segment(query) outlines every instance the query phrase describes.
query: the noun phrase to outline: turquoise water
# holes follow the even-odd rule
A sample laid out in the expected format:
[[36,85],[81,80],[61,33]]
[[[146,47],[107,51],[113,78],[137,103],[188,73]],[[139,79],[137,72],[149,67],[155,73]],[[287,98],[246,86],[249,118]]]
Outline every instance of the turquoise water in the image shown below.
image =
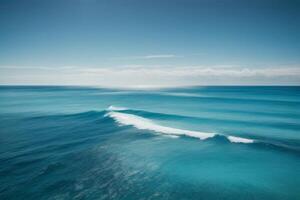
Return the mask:
[[77,87],[31,87],[1,86],[0,91],[0,199],[168,199],[300,199],[300,87],[200,87],[146,91],[136,90],[123,90]]

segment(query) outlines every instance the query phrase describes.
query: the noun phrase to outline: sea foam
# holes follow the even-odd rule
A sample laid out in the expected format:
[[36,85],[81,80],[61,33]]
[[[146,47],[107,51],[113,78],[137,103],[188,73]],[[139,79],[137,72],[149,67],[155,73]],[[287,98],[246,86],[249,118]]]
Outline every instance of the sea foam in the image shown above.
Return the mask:
[[180,129],[159,125],[153,122],[152,120],[141,117],[136,115],[119,112],[117,111],[127,110],[127,108],[118,107],[112,106],[110,106],[107,110],[111,111],[106,114],[106,115],[112,118],[120,124],[123,125],[129,125],[133,126],[138,129],[144,130],[148,130],[153,131],[158,133],[162,133],[175,138],[182,135],[190,137],[198,138],[202,140],[203,140],[214,137],[214,136],[219,135],[227,138],[230,142],[235,143],[253,143],[254,141],[255,140],[243,138],[235,136],[226,135],[220,134],[195,131]]
[[253,143],[254,141],[255,140],[243,138],[234,136],[226,136],[229,141],[235,143]]
[[105,110],[112,111],[117,111],[128,110],[128,108],[123,107],[119,107],[111,105]]
[[179,129],[163,126],[156,124],[152,121],[148,119],[138,116],[131,114],[127,114],[113,111],[106,114],[116,120],[119,124],[126,125],[131,125],[138,129],[155,131],[156,132],[171,135],[183,135],[198,138],[202,140],[213,137],[216,135],[213,133],[206,133],[202,132]]

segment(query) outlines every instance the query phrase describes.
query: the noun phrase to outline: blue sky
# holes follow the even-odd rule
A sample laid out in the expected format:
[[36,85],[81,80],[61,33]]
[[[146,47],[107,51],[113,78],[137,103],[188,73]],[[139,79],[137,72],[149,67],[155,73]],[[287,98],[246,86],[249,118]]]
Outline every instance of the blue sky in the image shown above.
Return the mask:
[[0,84],[92,85],[107,86],[157,86],[245,84],[300,84],[300,1],[285,0],[262,0],[258,1],[226,0],[84,0],[0,0]]

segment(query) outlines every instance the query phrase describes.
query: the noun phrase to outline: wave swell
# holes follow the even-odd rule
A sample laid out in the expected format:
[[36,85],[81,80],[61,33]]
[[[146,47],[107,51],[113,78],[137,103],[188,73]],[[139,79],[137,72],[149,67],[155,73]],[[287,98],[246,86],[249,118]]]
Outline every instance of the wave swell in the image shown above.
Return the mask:
[[203,140],[217,136],[217,135],[225,137],[231,142],[234,143],[252,143],[255,141],[253,140],[234,136],[230,136],[214,133],[209,133],[205,132],[195,131],[180,129],[164,126],[157,124],[151,120],[143,117],[132,114],[123,113],[117,111],[124,110],[124,108],[120,108],[112,106],[111,106],[106,110],[110,110],[109,111],[106,115],[112,118],[121,125],[130,125],[138,129],[144,130],[148,130],[163,134],[179,136],[186,136],[196,138]]

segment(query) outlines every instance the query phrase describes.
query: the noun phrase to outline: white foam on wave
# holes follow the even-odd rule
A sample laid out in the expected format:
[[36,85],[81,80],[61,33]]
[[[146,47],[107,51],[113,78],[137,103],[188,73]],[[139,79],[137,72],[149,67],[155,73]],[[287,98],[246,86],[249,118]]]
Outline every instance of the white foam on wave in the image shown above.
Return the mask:
[[169,127],[164,126],[156,124],[152,121],[149,119],[144,118],[136,115],[119,112],[117,111],[128,110],[127,108],[121,107],[111,106],[106,110],[111,111],[106,114],[106,115],[112,118],[116,121],[121,125],[129,125],[133,126],[138,129],[154,131],[154,132],[166,134],[165,136],[171,137],[173,138],[177,138],[182,135],[201,139],[202,140],[206,140],[204,139],[215,137],[213,136],[220,135],[226,137],[230,142],[235,143],[252,143],[255,141],[252,139],[242,138],[240,137],[220,134],[195,131],[180,129]]
[[163,136],[170,138],[174,138],[175,139],[181,137],[177,135],[167,135],[167,134]]
[[255,140],[243,138],[234,136],[227,136],[227,137],[230,142],[237,143],[253,143],[254,141]]
[[128,110],[128,108],[123,107],[111,106],[113,105],[109,106],[106,110],[111,111],[117,111]]
[[198,138],[202,140],[213,137],[217,134],[213,133],[206,133],[197,131],[193,131],[181,129],[179,129],[163,126],[156,124],[152,121],[148,119],[138,116],[132,114],[128,114],[117,112],[112,111],[107,114],[107,116],[111,117],[119,123],[119,124],[124,125],[131,125],[138,129],[145,130],[149,130],[169,135],[178,135],[176,136],[183,135]]

